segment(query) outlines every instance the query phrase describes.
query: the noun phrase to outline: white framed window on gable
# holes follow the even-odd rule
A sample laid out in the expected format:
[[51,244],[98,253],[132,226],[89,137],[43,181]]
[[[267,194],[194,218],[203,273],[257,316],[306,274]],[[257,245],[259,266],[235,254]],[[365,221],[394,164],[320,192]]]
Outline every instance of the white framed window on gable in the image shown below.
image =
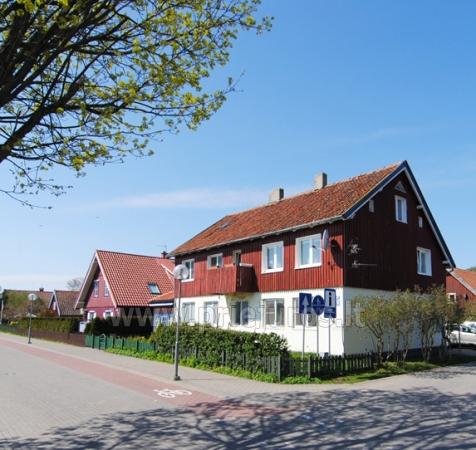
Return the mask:
[[314,235],[296,238],[296,264],[295,269],[322,266],[321,257],[322,253],[321,248],[321,234],[316,234]]
[[395,208],[396,220],[399,222],[404,223],[408,223],[408,219],[407,202],[406,198],[396,195],[395,198]]
[[109,289],[107,284],[105,281],[104,286],[104,296],[107,297],[109,296]]
[[431,250],[419,247],[417,249],[417,272],[419,275],[430,276],[432,275],[432,267],[431,254]]
[[182,264],[186,266],[188,270],[188,275],[186,279],[182,280],[183,281],[185,282],[194,280],[195,272],[194,264],[195,266],[195,260],[193,259],[187,259],[189,260],[184,260],[183,259]]
[[219,254],[215,254],[207,256],[207,266],[209,269],[212,268],[216,268],[223,267],[223,255],[224,254],[220,253]]
[[284,245],[282,241],[278,242],[267,244],[262,245],[262,273],[267,273],[283,271],[284,263],[283,264]]
[[285,322],[285,316],[284,299],[265,299],[265,324],[271,326],[284,326]]
[[93,285],[93,295],[94,297],[98,297],[99,295],[99,280],[94,280]]

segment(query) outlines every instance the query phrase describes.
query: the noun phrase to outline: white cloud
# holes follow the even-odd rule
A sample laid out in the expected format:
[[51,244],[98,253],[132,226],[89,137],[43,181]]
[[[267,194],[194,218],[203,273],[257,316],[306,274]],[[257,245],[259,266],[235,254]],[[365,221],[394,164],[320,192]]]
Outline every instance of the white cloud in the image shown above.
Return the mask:
[[77,208],[75,210],[121,209],[148,208],[189,208],[204,209],[223,208],[232,209],[253,206],[259,204],[265,203],[267,199],[267,192],[256,190],[247,189],[239,190],[234,190],[203,188],[193,188],[188,189],[156,193],[148,193],[131,196],[126,196],[114,198],[110,200],[101,201]]

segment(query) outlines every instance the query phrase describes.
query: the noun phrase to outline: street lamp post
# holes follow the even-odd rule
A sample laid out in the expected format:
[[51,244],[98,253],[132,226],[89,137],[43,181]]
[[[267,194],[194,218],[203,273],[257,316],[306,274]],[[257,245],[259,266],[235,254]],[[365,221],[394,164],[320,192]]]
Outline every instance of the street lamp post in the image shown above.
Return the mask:
[[0,285],[0,327],[3,323],[3,319],[4,303],[3,294],[4,296],[4,290]]
[[188,278],[189,272],[188,268],[184,264],[179,264],[174,268],[173,273],[174,277],[179,283],[179,291],[178,300],[175,304],[176,320],[176,337],[175,342],[174,361],[175,369],[174,380],[178,381],[181,379],[178,373],[179,351],[179,332],[180,328],[181,306],[181,297],[182,281]]
[[29,316],[29,320],[28,339],[28,344],[31,344],[31,327],[32,323],[33,307],[33,302],[35,302],[38,298],[37,294],[31,293],[28,296],[28,300],[30,301]]

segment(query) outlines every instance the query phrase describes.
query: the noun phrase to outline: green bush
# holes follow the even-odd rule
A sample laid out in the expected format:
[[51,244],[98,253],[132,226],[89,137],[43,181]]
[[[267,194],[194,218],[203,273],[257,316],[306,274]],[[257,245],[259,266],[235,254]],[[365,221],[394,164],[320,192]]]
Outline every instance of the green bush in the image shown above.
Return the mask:
[[104,319],[96,318],[87,324],[85,330],[85,334],[99,335],[103,334],[108,335],[113,335],[122,337],[137,336],[147,337],[151,334],[152,328],[149,320],[145,324],[141,324],[137,318],[133,318],[129,319],[125,318],[116,317],[114,318],[110,318]]
[[[56,318],[32,318],[32,329],[37,330],[42,330],[60,332],[67,333],[74,332],[78,332],[79,323],[79,319],[71,318],[66,319]],[[25,318],[18,321],[13,325],[19,328],[29,328],[29,319]]]

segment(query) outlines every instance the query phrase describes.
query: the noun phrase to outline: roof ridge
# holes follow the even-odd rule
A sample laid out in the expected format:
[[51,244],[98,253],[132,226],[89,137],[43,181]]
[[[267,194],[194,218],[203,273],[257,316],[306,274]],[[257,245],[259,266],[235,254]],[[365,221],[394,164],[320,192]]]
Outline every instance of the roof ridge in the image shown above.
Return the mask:
[[111,253],[120,255],[133,256],[156,259],[163,260],[169,260],[169,258],[164,258],[160,256],[148,255],[139,254],[135,253],[122,252],[118,251],[110,250],[96,249],[96,253],[100,252],[105,253]]
[[366,172],[341,180],[328,184],[324,188],[318,189],[311,189],[286,197],[281,200],[274,202],[270,202],[253,207],[243,210],[228,214],[220,219],[210,226],[210,227],[230,217],[236,216],[240,214],[249,212],[258,209],[273,205],[282,203],[296,198],[301,196],[308,195],[315,192],[320,190],[324,190],[330,187],[349,182],[358,178],[366,176],[383,171],[387,170],[393,167],[396,169],[404,163],[404,161],[400,161],[395,163],[387,165],[387,166]]

